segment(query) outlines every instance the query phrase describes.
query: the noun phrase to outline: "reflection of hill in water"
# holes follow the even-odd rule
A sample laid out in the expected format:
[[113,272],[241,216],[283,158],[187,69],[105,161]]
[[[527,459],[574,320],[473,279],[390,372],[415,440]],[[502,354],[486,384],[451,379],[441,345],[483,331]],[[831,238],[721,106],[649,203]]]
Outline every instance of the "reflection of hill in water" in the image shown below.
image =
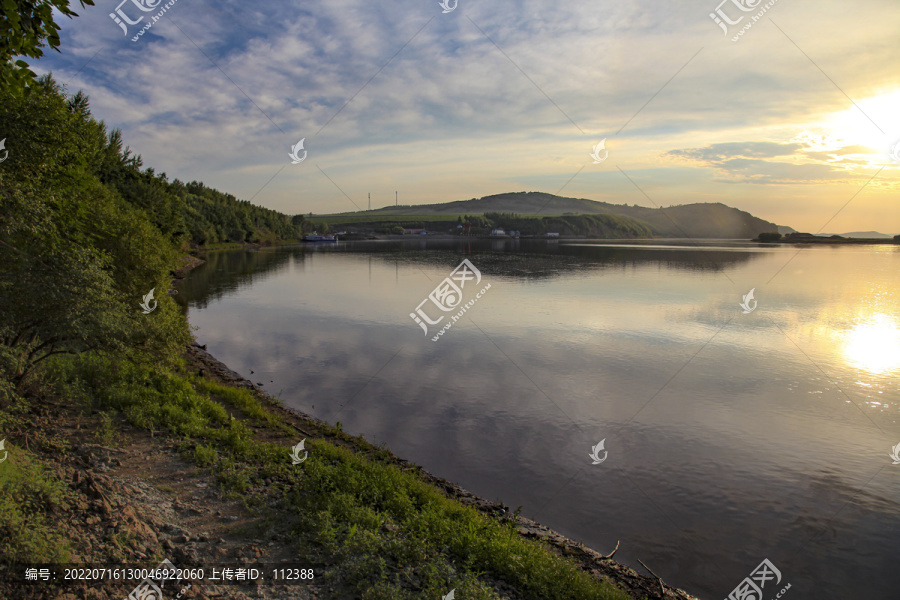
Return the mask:
[[187,304],[204,309],[210,301],[218,299],[229,293],[251,284],[266,274],[282,269],[296,261],[303,261],[306,255],[299,247],[281,247],[255,250],[218,251],[208,253],[204,258],[207,262],[189,273],[186,279],[176,284],[178,293],[174,298],[183,306]]
[[677,248],[627,247],[569,244],[543,240],[482,240],[467,241],[447,240],[420,240],[394,243],[362,242],[350,247],[332,247],[327,251],[340,252],[362,252],[380,257],[384,262],[411,265],[430,265],[451,270],[464,258],[468,258],[483,274],[528,279],[550,278],[573,272],[601,269],[657,265],[676,270],[699,272],[718,272],[749,262],[752,258],[761,256],[758,252],[735,250],[696,249],[691,247]]
[[485,275],[527,279],[546,279],[570,273],[612,268],[621,269],[652,265],[662,266],[670,269],[697,272],[719,272],[747,262],[760,254],[751,251],[680,248],[627,247],[569,244],[543,240],[482,240],[422,240],[344,243],[335,245],[288,246],[248,251],[244,250],[213,252],[206,256],[207,263],[192,271],[186,279],[178,284],[179,295],[174,296],[180,303],[205,308],[209,302],[241,288],[266,275],[304,261],[313,253],[331,253],[367,255],[388,264],[414,267],[424,264],[451,271],[463,258],[467,258]]

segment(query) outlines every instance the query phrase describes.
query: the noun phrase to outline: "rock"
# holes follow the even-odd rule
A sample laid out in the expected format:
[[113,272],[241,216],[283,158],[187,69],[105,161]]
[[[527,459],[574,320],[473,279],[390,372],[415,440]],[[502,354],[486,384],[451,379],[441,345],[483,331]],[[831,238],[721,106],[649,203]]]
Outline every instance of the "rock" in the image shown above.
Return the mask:
[[201,566],[201,558],[195,547],[189,546],[185,547],[178,547],[172,551],[176,564],[182,564],[196,566]]

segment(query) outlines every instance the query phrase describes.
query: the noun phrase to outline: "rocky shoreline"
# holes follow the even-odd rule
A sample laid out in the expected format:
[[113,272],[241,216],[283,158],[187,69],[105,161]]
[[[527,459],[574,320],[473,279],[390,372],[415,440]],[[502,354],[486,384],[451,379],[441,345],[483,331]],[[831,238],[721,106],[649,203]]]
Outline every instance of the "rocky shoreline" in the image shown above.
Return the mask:
[[[456,484],[434,475],[408,461],[394,456],[394,464],[404,470],[413,471],[424,480],[442,490],[449,497],[489,515],[516,519],[516,527],[523,537],[539,540],[547,544],[559,554],[573,558],[583,569],[599,579],[610,580],[637,599],[646,598],[652,600],[699,600],[694,596],[667,584],[656,576],[641,575],[633,569],[612,559],[615,550],[609,555],[604,555],[562,535],[545,526],[520,516],[514,516],[508,506],[480,498]],[[287,421],[302,431],[310,425],[328,426],[323,421],[282,405],[270,397],[252,382],[242,377],[206,351],[204,346],[193,344],[186,353],[192,363],[203,377],[211,376],[226,384],[251,390],[267,398],[271,408]]]

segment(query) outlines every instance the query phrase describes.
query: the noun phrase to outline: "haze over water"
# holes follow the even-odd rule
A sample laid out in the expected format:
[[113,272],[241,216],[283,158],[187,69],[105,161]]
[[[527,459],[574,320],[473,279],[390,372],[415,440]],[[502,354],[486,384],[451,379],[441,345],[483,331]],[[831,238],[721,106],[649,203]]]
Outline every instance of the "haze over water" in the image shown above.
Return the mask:
[[[294,407],[373,441],[480,496],[503,503],[605,554],[622,541],[616,559],[642,572],[641,559],[667,582],[705,599],[723,598],[766,557],[780,569],[790,598],[893,598],[900,583],[895,554],[900,525],[900,465],[891,465],[890,449],[900,442],[900,323],[900,246],[768,247],[726,241],[701,248],[672,245],[596,244],[520,240],[467,242],[418,240],[212,253],[179,289],[200,343],[227,365]],[[464,257],[477,266],[490,290],[435,343],[408,315]],[[588,454],[602,438],[609,455],[602,464],[592,465]],[[743,315],[739,302],[754,287],[757,309]]]

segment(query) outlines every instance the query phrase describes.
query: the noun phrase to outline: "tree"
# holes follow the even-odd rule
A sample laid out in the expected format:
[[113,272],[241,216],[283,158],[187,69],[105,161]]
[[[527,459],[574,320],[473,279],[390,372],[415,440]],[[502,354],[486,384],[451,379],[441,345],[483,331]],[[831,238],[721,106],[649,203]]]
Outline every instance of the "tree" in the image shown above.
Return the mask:
[[[70,0],[3,0],[0,4],[0,80],[0,88],[17,95],[34,85],[36,76],[29,68],[25,60],[16,60],[17,57],[39,58],[43,56],[42,48],[47,46],[59,52],[60,40],[57,32],[60,28],[54,20],[53,9],[70,18],[78,16],[70,7]],[[79,0],[82,7],[95,5],[93,0]]]
[[[0,103],[0,123],[16,142],[15,150],[0,168],[0,377],[18,386],[36,366],[55,354],[106,351],[136,358],[169,359],[189,340],[189,331],[181,309],[167,295],[170,267],[175,263],[175,248],[144,210],[130,204],[98,179],[95,169],[106,145],[104,137],[96,135],[100,125],[83,110],[71,110],[60,88],[48,75],[39,79],[30,94]],[[144,315],[138,306],[152,288],[155,292],[153,315]]]

